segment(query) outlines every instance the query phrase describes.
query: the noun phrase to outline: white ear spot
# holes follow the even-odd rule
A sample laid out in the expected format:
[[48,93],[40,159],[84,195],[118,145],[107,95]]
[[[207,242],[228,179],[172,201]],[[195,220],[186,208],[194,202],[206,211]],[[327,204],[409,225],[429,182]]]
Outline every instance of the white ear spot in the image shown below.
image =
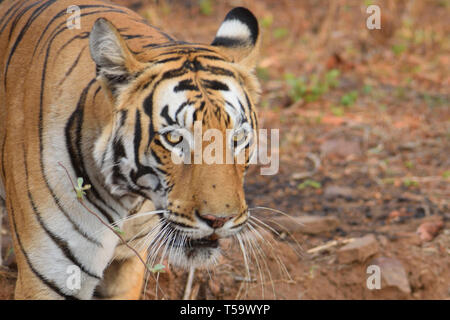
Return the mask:
[[227,20],[223,22],[218,31],[215,37],[219,37],[236,39],[236,38],[245,40],[250,39],[251,39],[251,32],[247,25],[240,21],[236,19],[232,19],[234,20]]

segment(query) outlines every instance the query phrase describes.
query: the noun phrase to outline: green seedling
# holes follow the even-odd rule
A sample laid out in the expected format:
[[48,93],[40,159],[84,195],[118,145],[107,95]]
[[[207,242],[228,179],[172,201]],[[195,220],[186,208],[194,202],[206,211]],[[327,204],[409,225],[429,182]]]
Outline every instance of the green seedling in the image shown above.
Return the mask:
[[271,15],[268,15],[264,16],[261,20],[261,26],[264,28],[270,28],[268,27],[272,26],[273,22],[273,16]]
[[287,36],[289,33],[288,29],[284,28],[277,28],[273,31],[273,35],[275,39],[281,39]]
[[329,71],[324,75],[320,77],[316,74],[311,75],[309,78],[303,77],[297,77],[290,73],[284,75],[285,80],[290,88],[289,95],[294,102],[302,100],[306,102],[311,102],[316,101],[321,98],[322,95],[326,93],[332,88],[338,87],[339,83],[338,78],[340,74],[338,69],[333,69]]
[[414,165],[412,161],[405,161],[404,165],[405,165],[406,168],[411,169],[415,166]]
[[332,114],[335,116],[340,117],[344,115],[344,109],[341,107],[336,106],[332,106],[331,109]]
[[91,188],[91,185],[89,184],[83,186],[84,180],[82,177],[78,177],[77,181],[77,185],[75,188],[75,189],[77,196],[78,199],[82,199],[85,194],[86,196],[86,192],[85,191]]
[[419,185],[419,183],[417,181],[409,179],[405,179],[403,182],[403,185],[406,187],[418,187]]
[[165,270],[166,266],[162,264],[157,264],[153,267],[149,267],[149,270],[153,273],[163,273],[167,272]]
[[115,232],[121,235],[124,235],[124,230],[123,232],[120,228],[116,227],[114,229]]
[[358,92],[356,91],[352,91],[342,96],[340,101],[341,105],[346,106],[352,106],[356,101],[358,97]]
[[212,0],[200,0],[199,2],[200,12],[204,15],[208,16],[212,14],[213,10],[213,5]]
[[313,180],[308,179],[298,185],[297,188],[301,190],[302,190],[309,187],[316,189],[320,189],[321,187],[321,183]]

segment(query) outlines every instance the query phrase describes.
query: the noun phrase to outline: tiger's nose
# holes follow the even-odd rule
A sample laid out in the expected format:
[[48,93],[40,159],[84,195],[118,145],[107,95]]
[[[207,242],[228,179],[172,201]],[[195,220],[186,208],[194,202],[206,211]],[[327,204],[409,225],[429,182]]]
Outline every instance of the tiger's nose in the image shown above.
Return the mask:
[[235,215],[228,216],[222,217],[209,214],[205,214],[207,215],[199,215],[200,218],[204,221],[211,227],[215,229],[220,228],[228,221],[235,217]]

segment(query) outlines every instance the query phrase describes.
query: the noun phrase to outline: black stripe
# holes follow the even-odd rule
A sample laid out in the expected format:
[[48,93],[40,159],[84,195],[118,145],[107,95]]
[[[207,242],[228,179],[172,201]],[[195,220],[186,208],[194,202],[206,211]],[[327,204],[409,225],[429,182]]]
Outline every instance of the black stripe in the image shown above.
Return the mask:
[[[114,164],[118,164],[122,158],[126,158],[125,148],[124,147],[123,143],[120,138],[116,138],[113,143],[113,154]],[[120,181],[127,181],[126,177],[123,175],[118,165],[114,165],[113,170],[113,183],[116,184]]]
[[225,62],[226,60],[219,56],[213,55],[200,55],[196,57],[198,58],[211,60],[218,61],[223,61]]
[[176,121],[175,121],[169,116],[168,111],[169,107],[167,104],[162,110],[160,114],[166,121],[168,125],[171,125],[176,124]]
[[[47,39],[43,45],[41,49],[41,52],[47,47],[49,42],[51,42],[54,37],[55,37],[55,33],[57,34],[61,33],[59,28],[64,26],[63,30],[71,30],[67,28],[66,21],[64,21],[54,28],[52,32]],[[105,13],[112,12],[125,14],[125,12],[121,10],[115,9],[109,9],[107,10],[99,10],[91,12],[85,13],[80,14],[80,17],[82,17],[94,14],[101,13]],[[79,35],[85,35],[85,33],[84,32]],[[35,50],[37,50],[37,46],[36,45]]]
[[[62,51],[63,50],[74,41],[79,39],[84,40],[82,39],[87,39],[89,36],[89,32],[84,32],[82,33],[77,35],[73,37],[69,40],[60,48],[59,48],[55,57],[55,61],[56,59]],[[37,47],[38,46],[36,46],[35,51]],[[33,54],[34,56],[34,53]]]
[[229,91],[229,90],[228,86],[224,83],[220,81],[216,80],[202,80],[202,84],[205,88],[214,90],[225,91]]
[[174,87],[174,92],[185,91],[187,90],[192,91],[197,91],[199,90],[197,86],[194,84],[192,79],[187,79],[179,82],[177,86]]
[[[87,195],[86,199],[94,205],[107,219],[111,223],[113,223],[113,219],[108,212],[94,202],[91,196],[92,195],[118,216],[120,217],[120,214],[108,204],[106,202],[100,195],[92,183],[85,168],[82,154],[81,143],[81,130],[83,114],[83,110],[86,98],[87,92],[90,87],[96,80],[92,79],[87,88],[84,89],[81,96],[76,109],[69,119],[68,124],[77,119],[77,127],[74,131],[77,133],[75,146],[77,150],[70,144],[69,147],[69,152],[72,151],[70,155],[72,164],[79,177],[83,177],[86,181],[86,182],[91,184],[91,192]],[[45,175],[42,154],[43,150],[42,139],[43,98],[46,70],[47,65],[52,43],[57,36],[68,28],[64,27],[54,34],[49,43],[47,48],[42,75],[41,87],[39,122],[40,120],[39,130],[41,159],[41,168],[44,179],[46,181],[48,189],[53,193],[48,183]],[[66,144],[68,139],[71,141],[68,132],[70,136],[70,126],[66,125]],[[80,166],[80,167],[73,165],[74,158],[77,158],[77,162]],[[81,113],[77,112],[81,109]],[[54,197],[56,202],[58,200]]]
[[81,56],[86,48],[86,46],[82,48],[82,49],[78,55],[74,62],[71,66],[66,73],[64,77],[58,84],[58,86],[62,85],[67,78],[72,72],[77,65],[80,60]]
[[175,117],[178,121],[178,116],[181,111],[188,105],[192,104],[192,101],[188,100],[188,101],[183,102],[178,108],[175,114]]
[[[42,73],[40,95],[39,120],[39,138],[40,160],[40,164],[42,175],[47,187],[59,209],[63,212],[65,212],[54,192],[50,186],[45,173],[45,166],[43,162],[43,143],[42,139],[43,123],[43,103],[45,83],[45,79],[47,71],[47,65],[49,57],[52,44],[57,35],[66,30],[68,28],[66,27],[57,32],[50,41],[48,45],[45,57]],[[92,186],[91,190],[93,194],[99,198],[98,193],[94,186]],[[109,216],[106,211],[94,204],[99,211]],[[86,181],[90,181],[89,177],[87,175],[78,175],[78,177],[82,177],[86,179]],[[92,79],[88,86],[89,88],[95,81],[95,79]],[[110,206],[106,204],[104,200],[100,199],[106,206],[110,208]],[[92,193],[90,192],[87,198],[92,202],[89,196]],[[89,238],[86,234],[86,237],[89,241],[94,239]],[[67,138],[67,125],[66,127],[66,140]],[[90,242],[99,243],[94,240]],[[81,127],[79,133],[81,135]],[[71,156],[71,162],[73,159]],[[111,208],[114,212],[116,211]],[[86,98],[84,95],[84,99]],[[84,106],[84,100],[83,103]]]
[[0,18],[0,26],[3,22],[5,18],[6,19],[9,13],[13,10],[15,6],[20,4],[21,5],[17,8],[15,10],[9,17],[6,21],[2,28],[0,30],[0,34],[2,34],[4,30],[8,25],[10,20],[14,17],[18,10],[24,5],[25,5],[25,2],[16,1],[14,5],[10,7],[3,17]]
[[239,98],[238,101],[238,102],[240,106],[241,110],[242,111],[244,115],[246,115],[246,111],[241,101],[240,100]]
[[133,143],[134,147],[134,153],[135,163],[137,167],[138,169],[140,165],[139,156],[139,149],[141,141],[142,134],[141,131],[141,117],[139,109],[136,109],[135,122],[135,130]]
[[28,168],[25,148],[23,148],[24,160],[24,165],[26,180],[27,195],[33,210],[38,221],[40,225],[46,233],[52,240],[61,250],[65,257],[82,270],[83,272],[92,277],[100,280],[101,276],[95,274],[86,269],[86,268],[74,255],[69,246],[67,242],[59,236],[52,233],[42,219],[41,214],[37,207],[31,192],[30,190],[29,181]]
[[6,181],[5,163],[4,161],[5,153],[6,140],[7,138],[8,130],[5,130],[5,136],[2,145],[2,154],[1,152],[2,158],[2,162],[1,160],[2,166],[2,173],[3,181]]
[[102,214],[106,218],[111,225],[115,221],[110,214],[96,203],[92,199],[91,195],[98,199],[118,215],[121,216],[106,203],[104,199],[103,200],[92,183],[84,164],[82,148],[82,128],[84,112],[84,107],[86,100],[87,94],[90,88],[97,80],[93,79],[89,83],[87,87],[84,88],[78,102],[75,110],[70,117],[66,124],[65,130],[66,140],[66,146],[70,155],[71,163],[77,177],[83,177],[86,183],[87,184],[91,184],[90,192],[86,195],[86,199],[94,205]]
[[203,64],[202,69],[204,71],[206,71],[211,73],[215,75],[227,76],[236,78],[235,73],[231,71],[224,68],[207,65],[205,67]]
[[[36,50],[40,43],[43,37],[50,26],[56,19],[67,14],[67,9],[64,9],[59,12],[52,18],[44,29],[35,47],[35,50]],[[89,8],[105,8],[117,10],[115,7],[108,6],[102,5],[80,5],[82,6],[78,6],[81,10]],[[58,29],[62,24],[60,24],[54,29]],[[64,23],[68,23],[65,20]],[[124,11],[119,10],[123,13]],[[34,55],[35,51],[33,54],[34,57]],[[82,16],[82,15],[83,14],[79,15]]]
[[220,37],[216,37],[212,43],[212,45],[216,46],[231,47],[243,47],[248,46],[248,41],[243,40],[239,38]]
[[23,37],[27,31],[31,26],[31,25],[37,17],[51,5],[57,1],[55,0],[48,0],[50,1],[46,1],[43,5],[39,7],[33,12],[25,25],[21,30],[12,48],[7,60],[4,75],[4,83],[6,87],[6,83],[9,66],[10,61]]
[[182,57],[178,57],[180,56],[176,57],[173,57],[157,61],[153,62],[156,64],[161,64],[169,62],[176,61],[180,60]]
[[34,3],[33,3],[25,8],[15,16],[14,20],[11,25],[10,34],[9,32],[8,40],[10,40],[15,29],[17,24],[22,17],[31,9],[35,6],[42,2],[43,1],[38,1]]
[[27,263],[31,270],[35,275],[38,278],[47,286],[59,295],[69,300],[79,300],[74,296],[65,294],[61,290],[54,282],[48,279],[39,273],[32,264],[30,259],[24,247],[20,237],[18,233],[16,224],[15,215],[12,204],[10,206],[10,216],[13,223],[13,227],[15,236],[19,245],[21,251],[24,256]]
[[161,165],[162,163],[161,159],[152,148],[151,150],[151,154],[153,158],[154,158],[157,163]]
[[[153,114],[152,116],[153,110],[153,94],[154,90],[153,90],[151,94],[145,99],[143,105],[144,111],[149,118],[150,119],[149,124],[149,131],[148,129],[149,138],[147,144],[148,145],[150,145],[151,141],[152,141],[155,134],[153,123]],[[157,86],[155,84],[154,88]]]
[[[159,180],[158,176],[152,167],[146,166],[141,164],[139,158],[139,148],[141,143],[142,137],[141,119],[141,115],[139,109],[136,110],[135,128],[133,144],[134,145],[135,163],[137,171],[133,170],[131,171],[130,176],[131,180],[138,186],[137,180],[142,176],[147,174],[151,174],[155,176]],[[161,182],[158,181],[157,190]],[[146,189],[146,188],[139,185],[140,188]],[[136,189],[132,188],[133,192],[137,191]],[[148,197],[144,195],[145,199]]]

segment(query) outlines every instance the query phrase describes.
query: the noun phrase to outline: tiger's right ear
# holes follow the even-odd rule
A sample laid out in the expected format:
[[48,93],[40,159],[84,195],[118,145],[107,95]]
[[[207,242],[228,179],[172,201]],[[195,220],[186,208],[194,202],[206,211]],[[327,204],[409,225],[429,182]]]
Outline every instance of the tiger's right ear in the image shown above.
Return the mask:
[[89,40],[91,57],[96,64],[97,75],[109,90],[113,98],[117,97],[117,93],[120,86],[128,82],[143,66],[134,56],[128,47],[126,43],[118,31],[112,23],[103,18],[99,18],[95,23],[90,33]]

